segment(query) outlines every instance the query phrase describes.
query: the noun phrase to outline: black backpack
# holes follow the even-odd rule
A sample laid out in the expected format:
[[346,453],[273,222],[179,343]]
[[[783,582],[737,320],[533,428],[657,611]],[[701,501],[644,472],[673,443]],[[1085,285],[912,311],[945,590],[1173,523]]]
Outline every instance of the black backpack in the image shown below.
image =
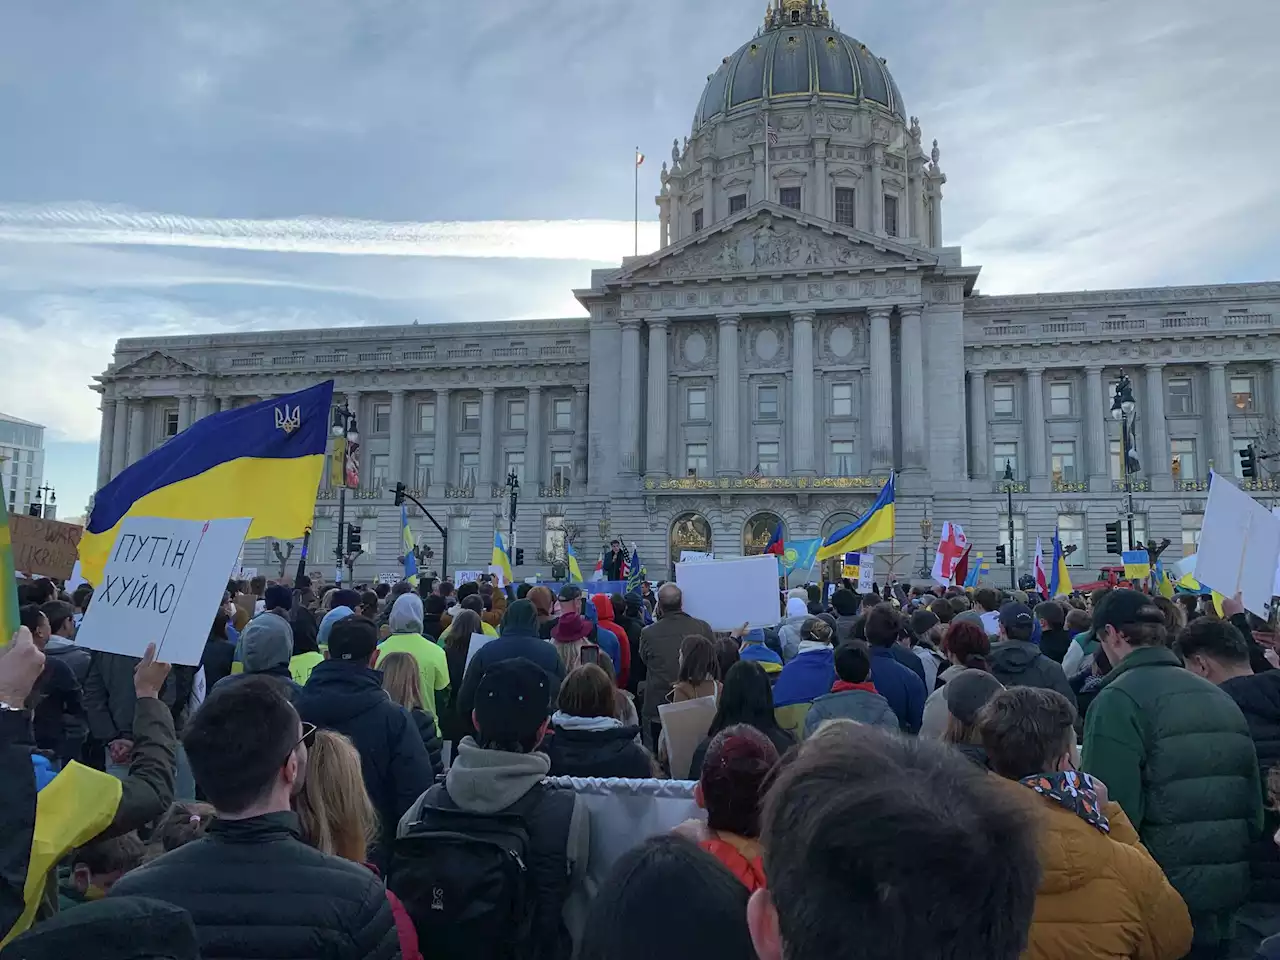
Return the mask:
[[512,813],[485,815],[424,804],[420,816],[395,843],[387,886],[402,902],[417,928],[423,960],[505,960],[532,953],[531,933],[535,907],[534,884],[528,868],[530,843],[524,818]]

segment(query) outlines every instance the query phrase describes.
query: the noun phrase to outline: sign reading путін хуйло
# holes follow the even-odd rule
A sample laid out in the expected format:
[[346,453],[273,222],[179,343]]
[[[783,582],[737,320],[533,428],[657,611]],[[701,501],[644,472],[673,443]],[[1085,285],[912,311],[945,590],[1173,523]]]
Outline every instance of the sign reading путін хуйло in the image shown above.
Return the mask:
[[78,645],[95,650],[141,657],[148,643],[157,643],[157,660],[182,665],[199,665],[208,633],[251,522],[250,518],[192,521],[132,516],[123,522],[104,569],[103,576],[76,637]]

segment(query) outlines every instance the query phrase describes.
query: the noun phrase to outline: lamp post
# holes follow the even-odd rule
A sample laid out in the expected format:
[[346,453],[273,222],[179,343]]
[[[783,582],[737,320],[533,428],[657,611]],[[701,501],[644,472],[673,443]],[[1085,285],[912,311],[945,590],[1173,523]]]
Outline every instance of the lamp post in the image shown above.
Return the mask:
[[1136,549],[1132,485],[1131,474],[1141,469],[1135,450],[1131,451],[1130,425],[1135,416],[1137,407],[1133,394],[1131,381],[1122,369],[1116,385],[1111,412],[1112,418],[1121,423],[1121,471],[1126,497],[1126,511],[1128,542],[1130,551]]
[[1002,479],[1004,481],[1007,500],[1008,559],[1010,572],[1011,590],[1017,590],[1015,548],[1015,530],[1013,510],[1013,495],[1015,480],[1011,461],[1007,459]]
[[922,538],[922,565],[918,572],[919,577],[927,577],[931,575],[932,571],[928,564],[927,550],[930,540],[933,527],[933,523],[932,519],[926,516],[921,519],[919,525]]
[[520,484],[518,475],[514,469],[509,472],[506,485],[509,493],[509,526],[507,546],[513,559],[515,555],[514,536],[514,525],[516,517]]
[[335,409],[331,435],[342,442],[335,447],[335,456],[341,455],[341,482],[339,486],[339,500],[337,533],[334,551],[335,561],[335,582],[340,585],[343,581],[342,569],[344,564],[345,492],[347,484],[346,460],[350,444],[358,444],[359,440],[357,420],[349,407],[348,402],[344,400],[342,407]]

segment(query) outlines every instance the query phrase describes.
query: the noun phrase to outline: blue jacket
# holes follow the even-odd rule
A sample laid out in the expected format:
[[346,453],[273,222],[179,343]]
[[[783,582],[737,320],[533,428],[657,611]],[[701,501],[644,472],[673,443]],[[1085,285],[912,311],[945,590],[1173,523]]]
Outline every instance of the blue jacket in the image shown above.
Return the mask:
[[871,679],[880,695],[886,699],[897,717],[902,730],[916,735],[920,729],[926,694],[923,683],[913,671],[896,660],[888,647],[871,646]]
[[829,693],[836,679],[834,664],[834,650],[828,646],[820,650],[813,650],[800,653],[785,665],[778,677],[773,690],[775,707],[783,707],[800,703],[808,703]]
[[474,732],[471,719],[478,687],[487,669],[494,664],[507,659],[526,658],[537,664],[547,673],[550,683],[550,701],[548,705],[548,717],[554,711],[560,685],[565,675],[564,666],[552,642],[544,640],[535,633],[517,632],[509,628],[499,638],[491,641],[478,650],[467,667],[455,701],[457,716],[469,731]]
[[618,638],[609,630],[602,627],[597,630],[595,641],[603,653],[607,654],[612,662],[615,676],[621,671],[621,647]]

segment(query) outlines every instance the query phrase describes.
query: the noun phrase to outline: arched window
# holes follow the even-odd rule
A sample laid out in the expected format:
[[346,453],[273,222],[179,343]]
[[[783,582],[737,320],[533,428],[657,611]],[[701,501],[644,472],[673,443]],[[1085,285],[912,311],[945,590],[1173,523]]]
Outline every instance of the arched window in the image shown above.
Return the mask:
[[[743,537],[743,556],[753,556],[763,553],[775,531],[781,523],[781,518],[776,514],[769,512],[762,512],[754,515],[748,520],[744,528]],[[783,532],[785,540],[785,525]]]
[[678,516],[672,524],[669,535],[669,550],[672,564],[678,562],[683,551],[692,551],[702,553],[712,553],[711,529],[707,520],[699,514],[690,512]]
[[858,518],[858,515],[850,512],[839,512],[831,515],[824,521],[822,529],[822,535],[824,540],[836,531],[855,522]]

